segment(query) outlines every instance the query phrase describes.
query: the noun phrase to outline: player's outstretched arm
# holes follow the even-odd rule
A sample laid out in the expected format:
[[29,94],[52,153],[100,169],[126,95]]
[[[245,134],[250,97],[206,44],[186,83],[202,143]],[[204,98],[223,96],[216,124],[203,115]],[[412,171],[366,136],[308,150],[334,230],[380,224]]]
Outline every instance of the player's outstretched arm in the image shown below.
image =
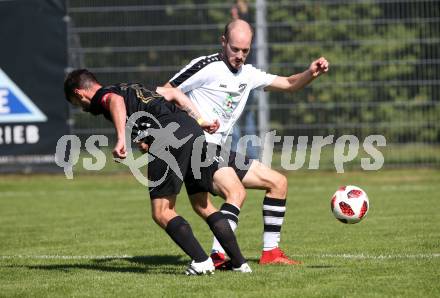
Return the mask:
[[112,152],[114,157],[124,159],[126,156],[125,133],[126,117],[127,116],[126,111],[124,100],[122,97],[116,94],[111,94],[108,99],[109,110],[112,117],[117,136],[117,141],[115,146]]
[[157,87],[156,92],[163,96],[166,100],[172,102],[178,106],[182,110],[188,113],[188,115],[195,119],[202,128],[209,133],[214,133],[218,129],[220,125],[218,120],[211,122],[204,120],[197,108],[186,95],[177,88],[161,87]]
[[272,83],[272,84],[266,87],[265,90],[270,91],[277,91],[294,92],[301,89],[307,85],[319,76],[328,72],[329,68],[329,64],[327,60],[323,57],[322,57],[312,62],[308,69],[301,73],[295,74],[288,77],[277,76]]

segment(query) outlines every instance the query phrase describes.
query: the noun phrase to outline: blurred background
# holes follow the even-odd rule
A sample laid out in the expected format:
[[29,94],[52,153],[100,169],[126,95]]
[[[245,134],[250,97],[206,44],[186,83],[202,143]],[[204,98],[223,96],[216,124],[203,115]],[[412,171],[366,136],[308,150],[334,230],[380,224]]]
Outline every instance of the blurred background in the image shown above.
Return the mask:
[[[245,134],[247,125],[254,126],[258,135],[275,129],[280,136],[295,136],[295,145],[298,136],[315,136],[352,134],[358,137],[361,145],[366,136],[376,134],[386,136],[387,146],[378,148],[385,156],[385,167],[412,166],[440,166],[440,87],[440,0],[355,0],[287,1],[209,1],[187,0],[183,1],[135,0],[120,1],[112,0],[69,0],[65,4],[67,39],[67,59],[66,72],[74,68],[86,67],[96,74],[103,84],[127,81],[161,85],[168,81],[175,73],[194,58],[220,51],[220,39],[225,23],[235,16],[245,18],[257,29],[250,62],[271,73],[287,75],[304,71],[314,59],[324,55],[331,63],[329,74],[321,77],[302,91],[292,94],[270,93],[255,93],[244,115],[252,115],[254,121],[241,119],[241,135]],[[83,140],[92,134],[114,134],[111,124],[102,119],[96,119],[69,106],[68,123],[69,132],[80,136]],[[333,150],[331,146],[323,152],[322,165],[332,167]],[[361,163],[354,161],[352,167],[359,168]],[[282,142],[275,148],[280,152]]]
[[[440,297],[440,212],[440,0],[260,0],[246,1],[224,0],[0,0],[0,297],[366,297]],[[129,81],[162,85],[193,58],[218,52],[224,25],[233,17],[245,18],[256,28],[256,37],[249,61],[273,74],[288,75],[304,71],[314,59],[324,55],[330,62],[330,72],[295,94],[254,93],[235,133],[240,136],[252,132],[259,135],[274,129],[278,136],[294,136],[292,160],[297,157],[295,153],[298,137],[307,136],[309,150],[313,136],[355,135],[362,144],[368,135],[384,135],[387,145],[377,148],[384,156],[384,171],[362,171],[360,158],[370,156],[361,150],[356,158],[344,164],[345,174],[336,173],[333,144],[322,148],[319,171],[307,170],[310,158],[306,158],[301,171],[282,171],[288,180],[287,211],[282,230],[281,248],[291,257],[305,262],[300,268],[257,265],[261,252],[263,221],[261,214],[263,190],[247,190],[248,201],[241,210],[237,239],[255,274],[243,278],[220,272],[213,278],[191,279],[179,275],[190,260],[151,220],[148,195],[126,166],[114,162],[111,157],[114,133],[111,123],[71,107],[64,98],[63,81],[68,71],[81,67],[90,68],[103,84]],[[73,180],[68,180],[54,161],[54,155],[59,138],[69,134],[78,135],[82,150],[89,135],[103,134],[109,137],[108,146],[101,146],[107,161],[104,169],[83,170],[83,163],[96,164],[97,158],[83,149],[74,170]],[[331,196],[342,185],[357,185],[368,193],[371,205],[366,219],[358,225],[345,225],[336,220],[330,211]],[[192,209],[183,190],[177,200],[177,210],[190,224],[205,250],[211,248],[212,233]],[[281,141],[274,150],[272,166],[282,170]],[[27,175],[2,173],[27,173],[59,171],[59,175],[43,174]],[[215,206],[220,207],[224,200],[212,198]]]
[[[277,135],[301,136],[354,134],[362,142],[367,135],[382,134],[387,138],[387,148],[378,148],[385,154],[385,166],[408,165],[440,165],[440,159],[440,87],[440,2],[433,0],[373,0],[271,1],[129,1],[95,1],[69,0],[67,9],[69,17],[69,65],[74,68],[87,66],[105,82],[136,81],[163,84],[184,65],[196,57],[220,51],[219,39],[225,23],[230,20],[235,5],[247,4],[247,18],[257,30],[257,39],[263,23],[266,34],[264,42],[253,44],[254,58],[259,50],[266,52],[267,60],[253,62],[274,74],[287,75],[304,71],[313,59],[324,56],[330,61],[331,67],[329,74],[320,78],[302,91],[294,94],[268,93],[268,130],[277,129]],[[107,123],[102,122],[99,127],[85,115],[72,111],[72,132],[76,134],[114,133]],[[255,110],[259,110],[258,99],[250,103]],[[264,19],[258,19],[258,10],[265,10]],[[258,121],[264,121],[255,113],[258,128]]]

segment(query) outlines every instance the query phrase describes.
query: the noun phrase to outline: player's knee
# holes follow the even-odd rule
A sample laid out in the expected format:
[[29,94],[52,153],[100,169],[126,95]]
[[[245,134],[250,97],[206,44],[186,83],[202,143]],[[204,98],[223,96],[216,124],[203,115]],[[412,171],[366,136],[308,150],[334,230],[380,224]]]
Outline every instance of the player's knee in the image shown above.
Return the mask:
[[153,220],[156,224],[161,225],[159,224],[160,222],[160,218],[159,214],[152,212],[152,213],[151,215]]
[[246,198],[246,191],[244,187],[240,187],[237,191],[236,194],[237,200],[244,201]]
[[284,198],[287,196],[288,183],[287,178],[283,175],[277,172],[275,173],[277,174],[272,175],[270,181],[269,180],[270,188],[270,192],[273,197]]
[[280,174],[280,177],[278,183],[280,190],[281,190],[287,194],[288,184],[287,178],[284,175]]
[[225,194],[225,201],[236,206],[241,207],[243,204],[246,198],[246,192],[245,188],[241,185],[238,186],[232,189]]
[[203,216],[204,214],[203,210],[205,210],[199,205],[194,205],[193,203],[192,208],[196,214],[197,214],[202,217],[205,217]]
[[164,213],[165,212],[155,211],[157,212],[152,212],[152,218],[155,223],[165,229],[168,222],[167,218]]

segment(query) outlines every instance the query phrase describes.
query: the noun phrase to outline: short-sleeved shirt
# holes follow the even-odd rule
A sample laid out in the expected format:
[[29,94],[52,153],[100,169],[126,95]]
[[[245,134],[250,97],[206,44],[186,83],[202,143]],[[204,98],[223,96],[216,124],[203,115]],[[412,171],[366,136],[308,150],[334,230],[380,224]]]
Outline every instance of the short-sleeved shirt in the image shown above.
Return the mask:
[[221,145],[225,143],[228,135],[232,132],[232,128],[242,113],[248,99],[250,91],[254,89],[263,88],[271,84],[277,75],[269,74],[249,64],[243,65],[239,70],[233,69],[225,59],[221,53],[205,56],[194,59],[170,80],[171,85],[178,88],[186,94],[196,106],[204,119],[211,121],[218,119],[220,122],[220,128],[215,134],[205,134],[207,141],[213,143]]
[[[93,115],[98,115],[102,114],[106,118],[111,121],[112,120],[108,105],[108,99],[111,94],[116,94],[123,97],[128,118],[134,113],[140,111],[144,111],[149,113],[156,118],[163,127],[174,120],[175,116],[175,113],[186,113],[182,111],[174,104],[165,100],[163,96],[154,91],[156,88],[149,86],[144,86],[138,83],[117,83],[119,84],[110,85],[100,88],[96,93],[91,100],[90,111]],[[157,128],[157,123],[147,118],[140,118],[132,129],[136,134],[132,134],[132,138],[136,138],[138,130],[146,129],[148,127]]]

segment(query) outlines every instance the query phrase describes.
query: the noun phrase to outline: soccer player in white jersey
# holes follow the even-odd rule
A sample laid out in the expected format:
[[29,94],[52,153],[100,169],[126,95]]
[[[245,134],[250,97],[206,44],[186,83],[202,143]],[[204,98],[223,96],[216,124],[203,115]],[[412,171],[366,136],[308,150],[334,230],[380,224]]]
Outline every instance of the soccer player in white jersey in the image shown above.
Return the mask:
[[[312,62],[306,71],[286,77],[266,73],[248,64],[244,64],[250,50],[253,33],[251,26],[245,21],[237,19],[232,21],[226,25],[224,34],[221,38],[222,49],[221,53],[200,57],[193,60],[172,78],[165,86],[170,85],[180,89],[195,103],[203,118],[209,121],[220,120],[220,129],[214,134],[206,134],[206,141],[223,146],[235,123],[242,113],[251,89],[263,88],[267,91],[277,91],[294,92],[304,87],[322,74],[328,72],[329,64],[327,60],[322,57]],[[237,169],[233,163],[228,165],[233,167],[246,188],[257,189],[262,189],[266,191],[263,203],[264,230],[263,239],[263,249],[259,264],[288,264],[293,265],[302,263],[287,257],[279,247],[280,233],[286,209],[286,200],[288,183],[285,176],[265,166],[257,160],[253,160],[245,171]],[[228,218],[233,230],[238,226],[238,216],[244,200],[231,198],[224,203],[221,210]],[[215,238],[211,255],[217,267],[221,267],[225,260],[225,252]],[[198,200],[209,194],[198,193],[191,196],[191,200]],[[236,153],[232,151],[230,160],[234,161]]]

